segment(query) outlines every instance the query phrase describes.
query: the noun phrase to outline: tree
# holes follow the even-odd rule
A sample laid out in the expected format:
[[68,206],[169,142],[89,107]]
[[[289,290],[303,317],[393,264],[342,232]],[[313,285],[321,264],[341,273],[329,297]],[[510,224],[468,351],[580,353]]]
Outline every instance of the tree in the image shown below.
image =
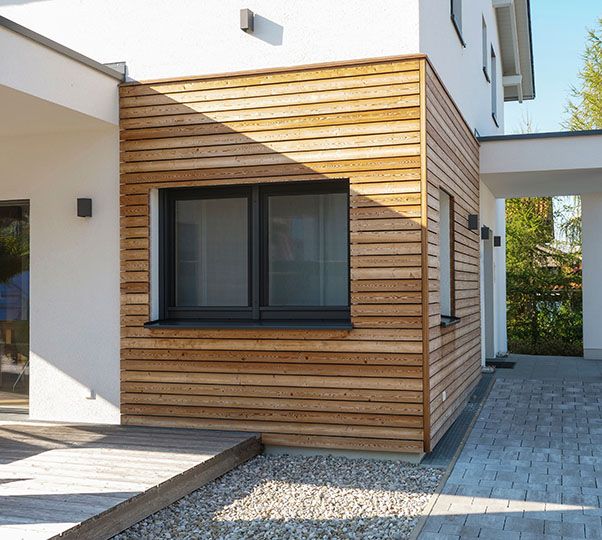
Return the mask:
[[509,350],[514,353],[580,355],[582,344],[581,288],[580,255],[578,250],[559,248],[554,240],[555,221],[562,227],[566,217],[564,209],[554,205],[551,197],[537,198],[509,199],[506,203],[507,227],[507,293]]
[[572,98],[568,102],[566,110],[569,115],[569,119],[563,123],[563,127],[572,131],[579,130],[602,129],[602,18],[599,18],[596,28],[588,30],[585,51],[583,57],[583,66],[579,74],[580,86],[572,88]]

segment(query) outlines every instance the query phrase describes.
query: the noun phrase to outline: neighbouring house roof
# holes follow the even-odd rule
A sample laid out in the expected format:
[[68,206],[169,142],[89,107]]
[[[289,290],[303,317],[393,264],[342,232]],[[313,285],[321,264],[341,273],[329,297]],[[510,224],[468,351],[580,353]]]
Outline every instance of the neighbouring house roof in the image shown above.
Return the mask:
[[532,39],[530,7],[530,0],[493,0],[493,5],[495,9],[500,43],[500,50],[505,101],[520,101],[534,99],[535,95],[534,69]]
[[102,64],[56,42],[4,17],[0,16],[0,26],[19,34],[43,46],[53,50],[84,65],[101,72],[122,82],[125,78],[126,72],[124,62],[120,62],[112,64]]

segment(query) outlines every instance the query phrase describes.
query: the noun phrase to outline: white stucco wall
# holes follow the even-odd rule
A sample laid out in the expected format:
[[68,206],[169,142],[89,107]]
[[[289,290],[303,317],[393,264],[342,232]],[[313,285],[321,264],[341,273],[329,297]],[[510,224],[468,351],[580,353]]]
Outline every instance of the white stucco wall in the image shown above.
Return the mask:
[[[52,0],[41,2],[17,2],[0,6],[0,14],[101,62],[127,61],[130,77],[139,80],[153,78],[225,72],[248,69],[412,53],[418,52],[418,0],[300,0],[254,0],[248,3],[235,0]],[[240,8],[249,8],[256,14],[254,34],[247,34],[239,29],[239,12]]]
[[[494,9],[491,0],[463,0],[463,35],[467,47],[462,47],[450,19],[449,1],[437,0],[308,0],[254,0],[250,4],[234,0],[115,0],[48,0],[43,2],[19,2],[0,6],[0,14],[101,62],[127,61],[130,78],[139,80],[243,70],[403,54],[426,53],[470,125],[484,135],[500,132],[491,118],[491,89],[482,72],[481,19],[485,16],[489,38],[500,58]],[[240,8],[249,8],[256,14],[255,31],[249,35],[239,29],[239,12]],[[503,126],[503,93],[500,67],[498,81],[498,121]]]
[[[432,64],[472,129],[476,128],[481,135],[490,135],[503,131],[503,94],[499,46],[495,13],[491,0],[463,0],[463,11],[462,34],[467,47],[462,46],[450,18],[449,0],[420,0],[420,50],[428,55]],[[488,43],[492,43],[498,58],[498,121],[500,128],[496,127],[491,115],[491,85],[486,79],[482,70],[482,20],[484,16],[488,31]]]
[[[30,417],[41,420],[119,423],[119,245],[118,136],[116,126],[92,131],[35,134],[19,137],[0,137],[0,200],[30,200],[30,280]],[[79,218],[75,215],[77,197],[91,197],[93,201],[93,218]]]

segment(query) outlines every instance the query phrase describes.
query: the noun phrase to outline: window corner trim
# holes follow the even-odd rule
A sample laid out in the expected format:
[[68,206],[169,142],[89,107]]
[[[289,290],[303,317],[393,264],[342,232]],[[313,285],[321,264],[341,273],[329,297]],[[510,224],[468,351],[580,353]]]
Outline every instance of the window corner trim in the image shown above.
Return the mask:
[[488,83],[491,83],[491,79],[486,66],[484,66],[482,67],[483,73],[485,78]]
[[462,31],[454,14],[451,14],[450,17],[452,23],[460,42],[463,48],[466,48],[466,43],[463,37]]

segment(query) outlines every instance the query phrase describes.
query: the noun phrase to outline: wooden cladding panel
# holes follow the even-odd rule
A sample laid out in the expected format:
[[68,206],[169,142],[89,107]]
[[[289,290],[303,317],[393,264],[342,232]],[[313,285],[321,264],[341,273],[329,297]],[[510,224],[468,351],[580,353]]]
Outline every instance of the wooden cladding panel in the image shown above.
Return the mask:
[[[125,424],[164,425],[263,432],[265,443],[297,446],[422,452],[425,418],[429,405],[424,403],[424,308],[423,228],[425,191],[423,181],[424,114],[420,91],[424,59],[395,59],[250,74],[124,85],[121,89],[121,157],[122,419]],[[159,188],[327,180],[338,179],[350,183],[350,245],[352,330],[186,329],[146,329],[143,325],[150,317],[150,191]]]
[[[430,418],[430,446],[434,446],[457,417],[480,376],[480,351],[479,232],[467,229],[468,214],[479,214],[479,150],[477,142],[432,68],[427,63],[426,74],[426,163],[428,230],[428,275],[429,363],[429,393],[428,414]],[[439,189],[443,189],[453,197],[452,255],[454,262],[453,288],[455,315],[462,318],[460,322],[448,328],[440,328],[439,282]]]

